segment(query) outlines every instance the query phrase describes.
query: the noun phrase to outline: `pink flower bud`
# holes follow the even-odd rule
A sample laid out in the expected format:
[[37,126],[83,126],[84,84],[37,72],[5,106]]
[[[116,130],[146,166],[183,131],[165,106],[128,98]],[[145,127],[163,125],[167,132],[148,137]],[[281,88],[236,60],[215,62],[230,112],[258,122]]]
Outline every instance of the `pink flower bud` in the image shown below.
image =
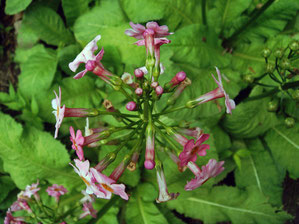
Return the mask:
[[159,85],[158,82],[152,82],[151,85],[152,88],[155,88]]
[[144,72],[140,69],[136,68],[138,69],[135,69],[134,73],[137,79],[138,78],[143,78],[144,74]]
[[143,89],[141,88],[137,88],[135,91],[136,95],[141,96],[143,92]]
[[145,168],[150,170],[154,168],[155,166],[155,162],[152,160],[146,160],[144,163]]
[[186,73],[182,71],[181,71],[177,73],[175,77],[176,77],[179,82],[181,82],[185,80],[186,78]]
[[85,68],[89,71],[93,71],[96,66],[96,62],[93,60],[88,60],[86,64],[85,63]]
[[136,110],[137,105],[136,104],[134,101],[131,101],[126,104],[126,108],[128,111],[132,111]]
[[155,90],[157,95],[158,95],[158,96],[162,94],[164,90],[163,89],[161,86],[157,86]]

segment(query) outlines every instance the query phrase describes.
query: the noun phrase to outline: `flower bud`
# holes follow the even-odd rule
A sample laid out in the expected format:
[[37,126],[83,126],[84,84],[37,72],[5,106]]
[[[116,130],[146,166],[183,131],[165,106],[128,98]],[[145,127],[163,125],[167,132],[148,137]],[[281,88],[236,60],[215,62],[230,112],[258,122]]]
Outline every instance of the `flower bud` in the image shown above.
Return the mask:
[[268,63],[266,67],[266,69],[268,73],[272,73],[273,72],[275,68],[273,64]]
[[143,89],[141,88],[136,88],[135,93],[136,95],[141,96],[143,93]]
[[137,107],[136,103],[133,101],[131,101],[126,104],[126,109],[129,111],[135,111]]
[[152,82],[151,85],[152,88],[155,88],[159,85],[158,82]]
[[297,51],[299,48],[299,42],[295,40],[293,41],[289,44],[289,48],[294,51]]
[[269,102],[268,101],[267,110],[270,112],[276,112],[278,108],[278,100],[273,100]]
[[274,51],[274,56],[277,58],[282,58],[284,53],[283,49],[278,49]]
[[136,78],[143,78],[144,74],[142,70],[137,68],[136,70],[135,68],[134,74]]
[[268,58],[271,54],[271,50],[269,48],[265,48],[264,50],[263,48],[262,55],[264,58]]
[[285,120],[285,123],[288,128],[290,128],[294,127],[295,123],[295,119],[291,117],[287,117]]
[[161,86],[157,86],[155,89],[156,93],[158,96],[162,94],[164,90],[163,89]]
[[283,59],[283,61],[281,63],[281,67],[284,69],[290,69],[291,67],[290,61],[287,59]]
[[250,84],[254,82],[254,76],[250,74],[247,74],[243,76],[243,79],[245,82]]

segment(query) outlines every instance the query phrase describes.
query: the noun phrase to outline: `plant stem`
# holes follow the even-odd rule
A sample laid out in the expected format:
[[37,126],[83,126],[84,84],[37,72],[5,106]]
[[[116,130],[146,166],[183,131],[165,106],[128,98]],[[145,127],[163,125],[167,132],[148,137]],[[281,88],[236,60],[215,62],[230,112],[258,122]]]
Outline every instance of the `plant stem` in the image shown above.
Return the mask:
[[252,14],[248,21],[240,28],[234,32],[232,36],[228,38],[225,42],[228,44],[226,45],[231,45],[232,42],[242,33],[254,22],[255,22],[260,15],[276,0],[268,0],[262,7],[261,9],[255,11],[257,12],[253,13]]
[[184,106],[180,106],[166,111],[165,112],[161,112],[153,115],[154,116],[158,116],[169,113],[177,111],[183,109],[187,108],[185,105]]
[[206,0],[202,0],[201,3],[201,7],[202,15],[203,25],[207,26],[206,10]]

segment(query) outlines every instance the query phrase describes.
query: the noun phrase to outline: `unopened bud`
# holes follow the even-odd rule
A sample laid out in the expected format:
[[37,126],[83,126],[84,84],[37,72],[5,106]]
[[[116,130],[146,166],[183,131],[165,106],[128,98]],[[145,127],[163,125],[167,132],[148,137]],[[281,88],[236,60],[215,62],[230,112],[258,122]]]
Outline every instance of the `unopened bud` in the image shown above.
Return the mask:
[[274,51],[274,56],[277,58],[282,58],[284,53],[283,49],[278,49]]
[[136,77],[137,78],[143,78],[144,74],[142,70],[137,68],[136,70],[135,68],[134,74]]
[[264,58],[268,58],[271,54],[271,50],[269,48],[265,48],[264,50],[263,48],[262,55]]
[[245,74],[247,75],[244,75],[243,79],[245,82],[250,84],[254,82],[254,76],[250,74]]
[[136,95],[141,96],[143,93],[143,89],[141,88],[136,88],[135,93]]
[[126,109],[129,111],[135,111],[137,107],[136,103],[133,101],[131,101],[126,104]]
[[289,117],[285,119],[285,123],[288,128],[290,128],[294,127],[295,123],[295,119],[291,117]]
[[152,88],[155,88],[159,85],[158,82],[152,82],[151,85]]
[[275,100],[268,102],[267,109],[269,112],[273,112],[277,111],[278,107],[278,100]]
[[155,91],[158,96],[162,94],[163,92],[163,88],[161,86],[157,86],[155,89]]

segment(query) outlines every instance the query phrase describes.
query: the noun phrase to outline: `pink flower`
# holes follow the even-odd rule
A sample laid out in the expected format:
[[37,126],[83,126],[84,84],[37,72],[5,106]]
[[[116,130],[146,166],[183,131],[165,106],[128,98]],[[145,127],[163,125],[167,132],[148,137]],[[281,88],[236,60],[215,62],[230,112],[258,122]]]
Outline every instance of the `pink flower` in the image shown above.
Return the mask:
[[82,149],[84,142],[84,136],[83,138],[81,130],[77,130],[76,136],[74,130],[72,126],[70,126],[70,132],[71,136],[70,139],[73,144],[72,143],[72,147],[76,152],[76,153],[80,160],[84,160],[84,156],[83,147]]
[[146,132],[146,145],[145,160],[144,165],[146,169],[150,169],[150,170],[154,168],[155,166],[155,142],[154,133],[152,129],[151,125],[148,125]]
[[179,193],[171,193],[169,194],[167,187],[167,186],[163,170],[164,169],[160,166],[162,165],[157,164],[156,168],[157,168],[156,174],[157,176],[157,180],[159,188],[159,195],[157,199],[156,200],[157,203],[160,203],[175,199],[179,196]]
[[57,95],[55,91],[54,91],[56,98],[52,100],[52,108],[55,110],[52,113],[54,114],[56,119],[56,123],[55,128],[56,128],[54,138],[57,138],[58,134],[58,131],[60,127],[64,117],[65,107],[65,105],[64,104],[61,108],[61,89],[59,86],[59,98]]
[[224,169],[223,165],[224,163],[224,161],[217,162],[215,159],[210,159],[207,165],[203,166],[202,165],[201,171],[199,168],[195,163],[191,162],[188,163],[188,168],[195,174],[195,178],[186,184],[185,189],[187,191],[193,190],[199,187],[211,178],[214,177],[215,177],[221,173]]
[[84,203],[83,206],[83,211],[84,211],[80,216],[79,218],[81,219],[88,215],[90,215],[94,218],[98,217],[97,216],[97,211],[93,208],[92,203],[88,202],[90,203]]
[[126,104],[126,109],[129,111],[135,111],[137,108],[137,104],[133,101],[131,101]]
[[21,224],[25,223],[24,220],[25,222],[25,218],[23,217],[14,217],[11,212],[9,208],[6,214],[6,216],[4,220],[4,224]]
[[93,177],[89,169],[90,165],[89,161],[87,160],[83,162],[77,159],[74,160],[76,167],[70,163],[71,167],[72,165],[75,171],[80,177],[86,185],[86,190],[85,190],[87,194],[94,194],[98,197],[104,197],[105,195],[105,193],[103,191],[99,190],[97,186],[95,185],[93,180],[92,179]]
[[189,140],[188,141],[185,145],[183,151],[180,153],[179,158],[181,162],[181,164],[180,164],[182,167],[187,165],[189,161],[195,162],[197,158],[197,155],[201,156],[205,156],[206,154],[206,150],[210,148],[209,145],[205,144],[201,144],[205,141],[208,140],[209,136],[209,134],[203,134],[196,140],[195,144],[193,139]]
[[113,193],[120,196],[122,198],[126,200],[128,200],[128,196],[126,192],[125,191],[125,185],[123,184],[115,184],[116,181],[97,171],[96,169],[92,168],[90,170],[91,174],[92,173],[94,180],[95,183],[99,190],[103,192],[104,194],[104,195],[99,197],[97,194],[97,197],[106,199],[110,199]]
[[160,26],[155,22],[149,22],[146,24],[146,28],[140,24],[135,24],[131,22],[130,23],[130,27],[131,25],[132,29],[127,29],[125,32],[125,34],[129,36],[134,37],[137,39],[144,39],[144,34],[147,29],[150,30],[152,30],[154,32],[154,36],[155,38],[159,38],[170,35],[171,33],[168,32],[168,28],[166,25]]
[[38,196],[37,192],[41,189],[38,187],[39,183],[39,182],[38,180],[37,183],[33,183],[32,185],[27,185],[25,190],[23,194],[23,196],[25,196],[29,198],[31,198],[32,195],[37,196]]
[[56,198],[57,202],[59,201],[59,197],[62,195],[66,194],[68,192],[66,188],[63,187],[65,186],[60,185],[59,187],[57,184],[53,184],[53,185],[47,188],[47,190],[46,190],[49,195]]
[[82,203],[82,204],[86,202],[94,202],[95,200],[95,198],[93,194],[89,194],[84,190],[81,191],[81,192],[84,196],[81,200],[80,198],[80,203]]
[[10,208],[12,212],[13,211],[14,213],[14,211],[25,210],[30,213],[32,213],[32,211],[28,204],[26,200],[20,197],[20,198],[18,197],[17,201],[16,201],[12,204]]
[[178,130],[179,133],[183,134],[196,138],[196,139],[200,137],[203,133],[202,129],[198,127],[193,128],[185,129],[183,128]]
[[106,82],[110,83],[109,80],[110,80],[109,76],[113,75],[105,69],[101,62],[104,53],[104,49],[101,49],[101,50],[95,57],[94,52],[98,49],[97,42],[101,39],[101,35],[97,35],[92,41],[88,43],[85,47],[77,56],[74,60],[73,62],[69,63],[69,68],[74,72],[75,72],[81,63],[85,63],[85,69],[74,76],[74,79],[79,79],[83,77],[87,72],[87,71],[91,71],[96,75],[98,76]]
[[[216,66],[216,70],[218,77],[219,81],[218,82],[212,73],[212,76],[218,86],[218,88],[203,95],[196,99],[195,101],[197,105],[213,100],[219,98],[225,97],[226,112],[231,114],[231,110],[234,109],[235,109],[235,102],[231,99],[230,99],[228,94],[225,91],[223,87],[221,76],[221,74],[218,68]],[[192,105],[192,102],[191,103]]]

